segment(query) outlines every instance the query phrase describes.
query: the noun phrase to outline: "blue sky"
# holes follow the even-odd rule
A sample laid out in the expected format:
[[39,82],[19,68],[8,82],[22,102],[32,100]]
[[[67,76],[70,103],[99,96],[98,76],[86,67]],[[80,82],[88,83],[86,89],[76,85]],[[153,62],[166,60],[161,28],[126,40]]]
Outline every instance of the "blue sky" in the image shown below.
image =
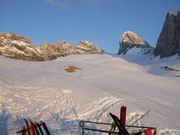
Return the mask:
[[0,0],[0,32],[12,32],[23,35],[29,38],[35,45],[39,46],[43,42],[54,43],[58,40],[67,40],[75,44],[79,43],[80,40],[88,40],[94,42],[101,48],[108,52],[117,53],[119,46],[119,41],[120,35],[124,32],[128,30],[136,32],[138,34],[153,46],[155,46],[158,37],[163,25],[166,14],[169,11],[175,11],[179,8],[180,10],[180,0]]

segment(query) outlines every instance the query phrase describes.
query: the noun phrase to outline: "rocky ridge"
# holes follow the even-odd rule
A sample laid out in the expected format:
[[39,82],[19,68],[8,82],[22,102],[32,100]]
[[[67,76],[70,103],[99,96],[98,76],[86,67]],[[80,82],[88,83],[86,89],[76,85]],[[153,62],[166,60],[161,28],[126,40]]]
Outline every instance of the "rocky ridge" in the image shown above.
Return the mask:
[[43,54],[42,51],[37,48],[35,48],[32,44],[32,42],[28,39],[22,36],[17,35],[12,33],[0,33],[0,54],[7,57],[11,58],[27,60],[44,60]]
[[120,46],[118,53],[119,55],[122,54],[123,54],[123,55],[127,53],[128,51],[129,50],[135,47],[138,48],[151,48],[151,46],[139,36],[135,33],[130,31],[126,31],[128,32],[124,32],[121,37],[120,40],[119,44]]
[[40,61],[56,59],[56,58],[74,54],[101,54],[102,52],[102,50],[98,48],[97,47],[95,44],[88,41],[86,41],[82,40],[78,45],[73,46],[70,42],[66,41],[59,41],[54,44],[55,45],[50,45],[46,43],[44,43],[39,47],[35,47],[30,40],[23,36],[20,36],[13,33],[0,33],[0,55],[11,58],[25,60]]
[[164,57],[168,57],[177,54],[180,56],[180,10],[176,12],[177,13],[171,12],[167,13],[166,17],[162,30],[158,39],[156,47],[154,53],[155,56],[160,56],[161,58]]

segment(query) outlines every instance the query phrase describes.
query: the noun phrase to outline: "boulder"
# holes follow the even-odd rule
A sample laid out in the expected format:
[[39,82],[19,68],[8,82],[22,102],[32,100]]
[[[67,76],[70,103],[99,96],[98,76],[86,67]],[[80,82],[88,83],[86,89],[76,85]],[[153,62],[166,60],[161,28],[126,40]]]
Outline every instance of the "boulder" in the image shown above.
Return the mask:
[[164,57],[168,57],[176,54],[180,55],[180,11],[175,12],[177,13],[171,12],[167,13],[165,21],[161,32],[159,38],[158,38],[156,47],[154,53],[155,56],[160,56],[161,58]]
[[139,48],[148,48],[151,46],[139,36],[135,33],[130,31],[126,31],[128,32],[124,32],[122,35],[119,43],[120,47],[118,53],[119,55],[122,54],[124,55],[125,54],[132,48],[136,47]]

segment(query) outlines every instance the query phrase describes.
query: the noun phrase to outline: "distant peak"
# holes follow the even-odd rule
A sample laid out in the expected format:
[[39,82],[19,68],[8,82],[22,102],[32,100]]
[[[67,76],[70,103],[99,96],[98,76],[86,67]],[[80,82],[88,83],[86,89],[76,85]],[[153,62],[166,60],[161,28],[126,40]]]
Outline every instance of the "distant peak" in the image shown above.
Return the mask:
[[127,51],[134,47],[141,48],[148,48],[151,46],[139,36],[134,32],[130,31],[127,31],[123,33],[120,39],[119,46],[120,44],[120,48],[118,54],[126,54]]

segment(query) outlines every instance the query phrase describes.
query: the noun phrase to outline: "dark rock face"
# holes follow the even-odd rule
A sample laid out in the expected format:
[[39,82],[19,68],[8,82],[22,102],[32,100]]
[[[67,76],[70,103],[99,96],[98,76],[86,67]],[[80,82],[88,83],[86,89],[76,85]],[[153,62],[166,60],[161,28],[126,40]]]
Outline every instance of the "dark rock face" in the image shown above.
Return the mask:
[[150,45],[135,33],[130,31],[126,31],[128,32],[124,32],[122,35],[119,43],[120,47],[118,53],[119,55],[123,54],[123,55],[127,53],[128,51],[129,50],[135,47],[140,48],[150,48]]
[[180,55],[180,11],[176,12],[178,13],[167,13],[166,19],[159,37],[157,43],[154,53],[155,56],[160,56],[161,58],[164,57],[168,57],[176,54]]

